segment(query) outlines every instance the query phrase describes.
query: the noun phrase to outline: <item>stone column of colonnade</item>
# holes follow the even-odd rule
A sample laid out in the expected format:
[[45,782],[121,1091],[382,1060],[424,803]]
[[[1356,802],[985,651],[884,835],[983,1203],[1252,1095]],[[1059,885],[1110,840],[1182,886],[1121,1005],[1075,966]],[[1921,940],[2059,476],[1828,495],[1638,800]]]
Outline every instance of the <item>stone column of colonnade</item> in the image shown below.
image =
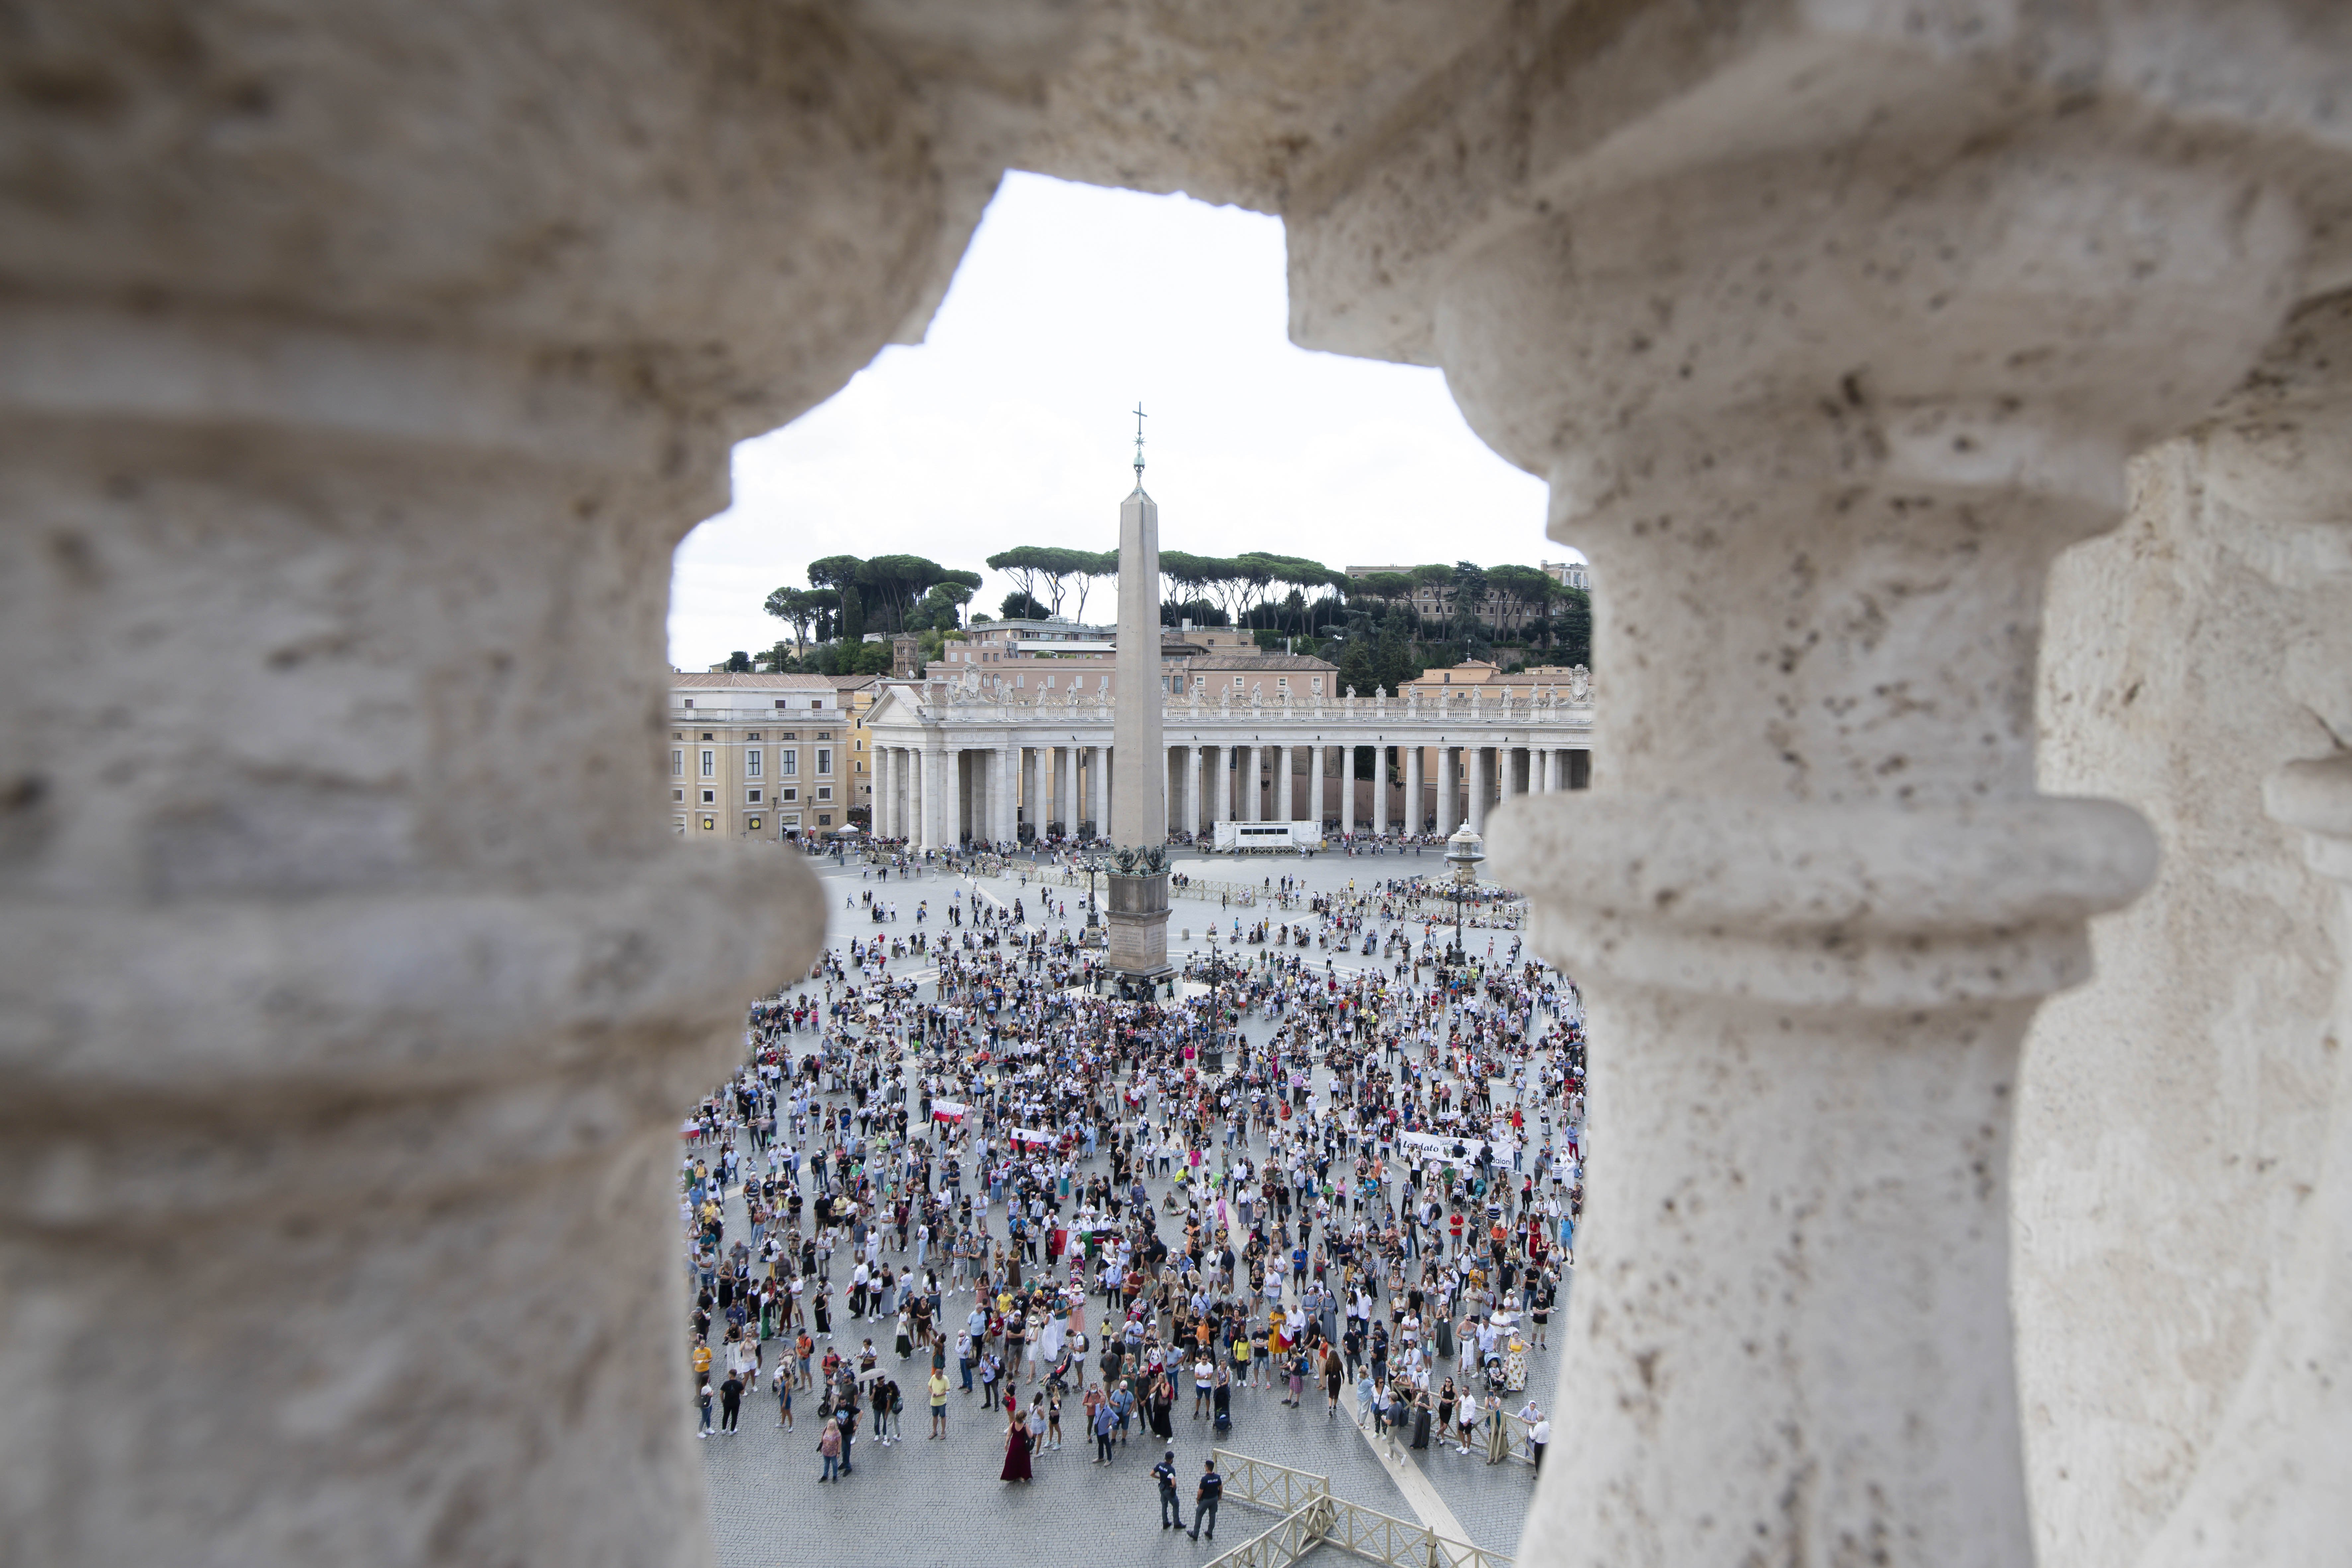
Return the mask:
[[1196,744],[1187,744],[1179,748],[1181,769],[1181,787],[1174,793],[1181,814],[1181,830],[1188,836],[1197,837],[1202,830],[1202,808],[1201,787],[1204,748]]
[[1550,215],[1534,213],[1447,270],[1436,310],[1437,356],[1474,429],[1551,486],[1551,535],[1586,549],[1610,586],[1595,605],[1606,789],[1511,806],[1494,837],[1532,891],[1538,949],[1580,971],[1599,1038],[1589,1109],[1595,1144],[1559,1391],[1572,1420],[1541,1481],[1528,1532],[1549,1563],[1832,1562],[1864,1552],[1954,1565],[2031,1561],[2010,1321],[2008,1139],[2020,1041],[2040,998],[2089,973],[2085,922],[2146,886],[2156,855],[2146,824],[2122,805],[2036,794],[2033,692],[2041,590],[2053,554],[2117,521],[2126,454],[2200,414],[2244,372],[2296,289],[2303,227],[2291,201],[2233,160],[2134,132],[2130,114],[2024,112],[1990,90],[1977,108],[2000,134],[1956,139],[1950,104],[1874,120],[1865,142],[1810,120],[1782,142],[1691,140]]
[[1318,740],[1310,748],[1308,763],[1308,780],[1307,792],[1308,806],[1307,818],[1319,829],[1325,818],[1325,779],[1326,748]]
[[1246,823],[1259,820],[1257,811],[1258,749],[1250,743],[1234,746],[1234,764],[1233,769],[1234,795],[1232,820]]
[[1440,837],[1450,836],[1460,824],[1460,809],[1459,748],[1450,745],[1438,747],[1438,764],[1436,830]]
[[920,770],[922,843],[928,848],[945,848],[951,843],[953,821],[952,803],[950,789],[951,756],[941,733],[934,732],[926,734]]
[[[2111,1568],[2328,1561],[2352,1531],[2352,1082],[2346,1079],[2352,868],[2352,292],[2311,300],[2287,321],[2244,384],[2207,421],[2135,462],[2132,506],[2122,530],[2066,552],[2053,573],[2042,658],[2043,788],[2119,796],[2148,816],[2165,855],[2156,885],[2139,902],[2094,926],[2095,982],[2044,1006],[2029,1037],[2015,1157],[2021,1395],[2031,1411],[2026,1451],[2042,1559]],[[2098,1204],[2082,1201],[2090,1172],[2107,1177]],[[2181,1085],[2194,1085],[2195,1114],[2184,1116]]]
[[1390,748],[1385,744],[1373,746],[1370,810],[1370,830],[1375,837],[1385,837],[1389,827],[1387,770]]
[[1469,765],[1467,821],[1474,833],[1484,834],[1493,784],[1490,758],[1496,755],[1500,749],[1477,744],[1465,748]]
[[1409,836],[1421,834],[1423,818],[1424,765],[1424,750],[1419,743],[1407,746],[1401,745],[1399,749],[1403,761],[1405,816],[1402,831]]
[[1098,837],[1104,833],[1107,823],[1107,749],[1099,744],[1087,747],[1086,785],[1087,805],[1086,816],[1094,825],[1095,832]]

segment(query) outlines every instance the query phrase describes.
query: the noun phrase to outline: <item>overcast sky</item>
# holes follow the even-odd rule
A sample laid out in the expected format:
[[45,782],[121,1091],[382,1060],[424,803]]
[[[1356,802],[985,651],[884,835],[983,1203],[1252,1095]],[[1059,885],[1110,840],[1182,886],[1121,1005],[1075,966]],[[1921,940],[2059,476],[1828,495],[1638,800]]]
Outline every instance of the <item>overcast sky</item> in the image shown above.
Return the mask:
[[[692,531],[676,552],[669,629],[672,663],[694,670],[790,635],[760,607],[772,587],[805,584],[805,563],[830,554],[917,553],[964,569],[1018,543],[1116,549],[1118,504],[1130,488],[1134,405],[1146,408],[1147,488],[1160,504],[1162,547],[1219,556],[1256,549],[1345,564],[1475,560],[1484,564],[1572,557],[1543,538],[1544,487],[1486,449],[1461,420],[1438,372],[1305,352],[1288,342],[1283,237],[1279,220],[1234,209],[1016,174],[1008,177],[976,233],[922,346],[888,348],[838,395],[790,426],[737,447],[732,506]],[[1012,584],[992,572],[974,605],[993,613]],[[1108,582],[1087,601],[1087,619],[1108,618]]]

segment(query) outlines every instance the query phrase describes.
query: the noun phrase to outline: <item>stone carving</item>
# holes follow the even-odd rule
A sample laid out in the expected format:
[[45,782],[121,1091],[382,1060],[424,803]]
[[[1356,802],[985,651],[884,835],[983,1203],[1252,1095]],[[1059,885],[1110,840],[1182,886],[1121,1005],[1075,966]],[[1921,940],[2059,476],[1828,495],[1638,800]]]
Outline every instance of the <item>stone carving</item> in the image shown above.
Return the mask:
[[1149,846],[1145,847],[1120,847],[1112,851],[1113,873],[1127,876],[1151,876],[1164,871],[1167,864],[1167,855],[1164,847]]

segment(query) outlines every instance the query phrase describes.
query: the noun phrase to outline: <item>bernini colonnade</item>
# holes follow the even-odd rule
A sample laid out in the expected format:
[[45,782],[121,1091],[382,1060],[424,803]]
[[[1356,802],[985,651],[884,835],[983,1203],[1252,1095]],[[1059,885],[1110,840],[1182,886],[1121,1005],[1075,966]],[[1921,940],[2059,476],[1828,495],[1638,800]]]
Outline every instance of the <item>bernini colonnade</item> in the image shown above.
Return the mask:
[[677,1345],[669,1171],[677,1111],[730,1066],[747,998],[809,963],[825,914],[799,868],[673,843],[661,792],[664,592],[675,540],[725,503],[729,444],[816,405],[890,342],[916,342],[1005,168],[1244,204],[1286,220],[1293,339],[1325,351],[1439,367],[1477,434],[1550,486],[1549,536],[1590,553],[1598,577],[1591,789],[1509,799],[1488,835],[1591,1005],[1594,1142],[1553,1447],[1521,1552],[1528,1564],[2312,1564],[2352,1542],[2352,1095],[2342,1079],[2352,763],[2352,10],[2319,0],[1397,0],[1397,4],[642,0],[485,7],[32,1],[11,14],[0,234],[5,704],[0,710],[0,1538],[10,1563],[690,1564],[708,1556]]
[[[1275,706],[1175,696],[1163,697],[1165,801],[1169,830],[1205,837],[1220,821],[1327,821],[1341,835],[1422,832],[1423,819],[1448,835],[1464,820],[1483,834],[1489,807],[1512,797],[1585,787],[1591,769],[1591,683],[1580,673],[1570,686],[1486,700],[1471,689],[1454,697],[1286,697]],[[1106,824],[1110,773],[1116,766],[1109,700],[1022,702],[937,681],[887,690],[866,719],[873,740],[875,833],[931,848],[974,841],[1013,842],[1024,826],[1041,831]],[[1359,747],[1377,752],[1368,813],[1359,821],[1351,763]],[[1402,788],[1393,817],[1387,778],[1394,774]]]

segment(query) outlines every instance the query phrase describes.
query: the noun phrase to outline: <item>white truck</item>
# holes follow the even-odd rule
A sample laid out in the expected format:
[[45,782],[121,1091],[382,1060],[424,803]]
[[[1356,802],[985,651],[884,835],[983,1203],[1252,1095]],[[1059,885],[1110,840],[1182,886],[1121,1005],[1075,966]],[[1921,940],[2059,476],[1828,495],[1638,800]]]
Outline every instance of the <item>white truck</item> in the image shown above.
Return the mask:
[[1224,821],[1214,825],[1213,851],[1220,853],[1244,854],[1270,852],[1302,855],[1324,847],[1324,836],[1320,824],[1300,821],[1262,822]]

